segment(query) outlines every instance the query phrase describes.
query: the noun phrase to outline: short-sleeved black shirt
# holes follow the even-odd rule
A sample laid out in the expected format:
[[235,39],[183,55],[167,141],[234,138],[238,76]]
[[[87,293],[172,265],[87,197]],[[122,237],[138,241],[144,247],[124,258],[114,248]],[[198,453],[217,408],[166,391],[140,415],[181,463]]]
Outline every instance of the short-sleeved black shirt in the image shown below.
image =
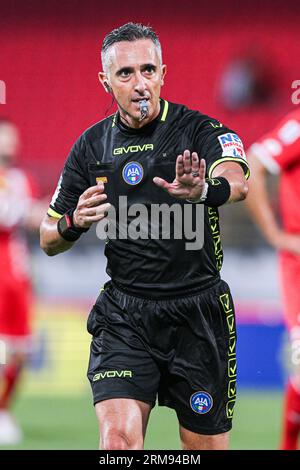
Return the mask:
[[[241,141],[235,133],[215,120],[197,111],[190,110],[184,106],[161,100],[160,112],[157,119],[137,130],[126,126],[120,121],[118,113],[97,123],[85,131],[77,140],[70,152],[48,211],[49,216],[58,218],[71,208],[76,207],[78,199],[85,190],[100,180],[104,182],[109,202],[115,206],[119,215],[119,196],[127,197],[127,205],[142,204],[150,211],[153,204],[179,204],[184,218],[184,209],[189,206],[186,216],[195,230],[196,205],[170,197],[167,193],[153,183],[153,176],[160,176],[170,182],[175,178],[175,160],[185,149],[198,152],[199,157],[206,159],[207,169],[207,177],[211,177],[214,167],[225,161],[234,161],[241,164],[248,178],[249,171]],[[145,292],[166,295],[206,288],[218,281],[223,257],[220,236],[218,210],[205,206],[201,206],[204,226],[204,244],[202,248],[187,250],[186,243],[190,241],[182,228],[183,237],[176,237],[172,228],[169,239],[147,238],[108,238],[105,247],[105,254],[107,258],[107,273],[115,283],[134,292]],[[134,220],[134,216],[128,214],[128,225]],[[163,227],[163,219],[159,223],[160,234]]]

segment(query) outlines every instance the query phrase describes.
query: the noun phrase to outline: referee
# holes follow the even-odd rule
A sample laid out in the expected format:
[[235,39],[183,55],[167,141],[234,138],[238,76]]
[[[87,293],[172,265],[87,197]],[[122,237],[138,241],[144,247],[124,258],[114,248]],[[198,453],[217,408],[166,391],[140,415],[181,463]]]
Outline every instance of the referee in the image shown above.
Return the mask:
[[[98,77],[105,90],[117,102],[118,112],[85,130],[71,149],[48,211],[41,225],[41,247],[50,256],[66,251],[94,222],[108,221],[108,235],[105,249],[107,272],[111,279],[104,287],[88,318],[88,331],[93,336],[88,370],[100,432],[100,449],[142,449],[149,415],[157,397],[158,404],[174,408],[178,418],[182,449],[227,449],[236,395],[236,337],[234,309],[229,287],[220,277],[223,256],[220,238],[218,207],[228,202],[236,202],[246,198],[249,171],[241,140],[234,132],[208,116],[159,98],[166,72],[159,40],[152,28],[139,24],[128,23],[110,32],[104,39],[101,53],[103,70]],[[163,217],[159,219],[158,237],[151,237],[141,231],[140,236],[126,236],[118,218],[112,220],[111,213],[121,216],[123,200],[128,205],[128,226],[135,222],[131,210],[136,204],[150,211],[155,206],[181,209],[183,225],[197,225],[197,218],[201,213],[204,242],[199,248],[187,249],[189,238],[185,229],[177,236],[173,225],[170,229],[170,235],[166,237]],[[116,236],[109,235],[113,222],[117,227]]]

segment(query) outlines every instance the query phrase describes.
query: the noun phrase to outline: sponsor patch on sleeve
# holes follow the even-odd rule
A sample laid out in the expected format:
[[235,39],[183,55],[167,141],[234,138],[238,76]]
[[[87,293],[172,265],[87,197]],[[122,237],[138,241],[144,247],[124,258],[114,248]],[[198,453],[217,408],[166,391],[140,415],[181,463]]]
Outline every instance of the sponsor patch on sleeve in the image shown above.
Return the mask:
[[231,133],[225,133],[227,134],[223,134],[218,137],[219,142],[222,148],[222,157],[226,157],[224,156],[231,157],[242,158],[246,160],[246,156],[244,151],[243,144],[241,140],[238,136],[237,134]]

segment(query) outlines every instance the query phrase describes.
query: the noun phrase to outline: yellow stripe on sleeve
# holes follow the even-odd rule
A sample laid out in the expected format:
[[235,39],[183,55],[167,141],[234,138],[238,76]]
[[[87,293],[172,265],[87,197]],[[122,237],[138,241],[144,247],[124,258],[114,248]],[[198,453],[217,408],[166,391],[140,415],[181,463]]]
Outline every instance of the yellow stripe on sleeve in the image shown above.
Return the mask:
[[246,167],[245,178],[248,179],[250,175],[250,169],[247,161],[241,158],[231,157],[224,157],[215,161],[211,166],[208,173],[208,177],[211,178],[212,178],[212,173],[215,168],[220,164],[224,162],[230,161],[234,162],[239,163]]
[[51,208],[49,208],[47,212],[48,215],[55,218],[60,219],[63,215],[58,213],[58,212],[55,211]]

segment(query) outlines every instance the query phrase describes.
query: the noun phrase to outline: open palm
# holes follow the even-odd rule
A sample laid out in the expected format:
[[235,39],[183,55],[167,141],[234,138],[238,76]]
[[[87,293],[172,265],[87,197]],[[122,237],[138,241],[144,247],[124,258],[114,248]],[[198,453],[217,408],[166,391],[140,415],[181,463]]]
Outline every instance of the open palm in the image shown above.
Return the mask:
[[196,200],[201,197],[205,184],[206,163],[204,159],[199,160],[198,154],[195,152],[191,153],[189,150],[185,150],[183,154],[178,156],[176,162],[176,176],[172,183],[169,183],[165,180],[159,177],[154,177],[153,182],[158,186],[165,190],[172,196],[176,198]]

